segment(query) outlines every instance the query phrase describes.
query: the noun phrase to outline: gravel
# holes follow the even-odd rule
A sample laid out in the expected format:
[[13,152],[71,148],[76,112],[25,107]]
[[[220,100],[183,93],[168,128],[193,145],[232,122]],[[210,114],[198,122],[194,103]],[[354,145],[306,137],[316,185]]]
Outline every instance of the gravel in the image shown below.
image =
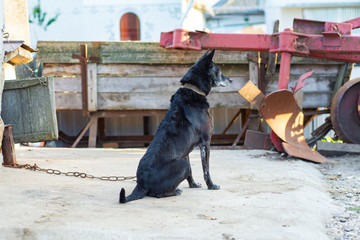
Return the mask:
[[327,232],[330,239],[339,240],[347,240],[360,239],[360,155],[345,155],[340,157],[327,157],[329,161],[323,164],[319,165],[320,170],[323,174],[328,186],[328,190],[334,202],[339,208],[339,212],[333,214],[332,219],[326,223]]

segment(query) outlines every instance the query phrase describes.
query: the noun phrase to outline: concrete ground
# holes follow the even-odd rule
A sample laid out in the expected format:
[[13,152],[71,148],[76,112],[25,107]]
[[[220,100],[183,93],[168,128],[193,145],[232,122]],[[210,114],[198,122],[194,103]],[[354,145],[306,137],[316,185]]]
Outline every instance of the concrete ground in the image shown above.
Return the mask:
[[[194,150],[190,156],[194,178],[204,186],[200,189],[190,189],[185,181],[179,186],[183,191],[181,196],[159,199],[147,197],[141,200],[120,205],[118,201],[119,189],[124,186],[128,195],[136,185],[133,180],[114,182],[54,175],[38,172],[0,167],[0,239],[160,239],[318,239],[328,239],[325,227],[325,223],[337,209],[333,204],[322,176],[315,164],[299,160],[285,158],[276,153],[258,150],[211,150],[210,170],[214,183],[219,184],[222,189],[215,191],[207,190],[203,181],[199,150]],[[138,162],[146,149],[75,149],[18,147],[16,151],[18,163],[36,164],[43,168],[83,172],[96,176],[135,175]]]

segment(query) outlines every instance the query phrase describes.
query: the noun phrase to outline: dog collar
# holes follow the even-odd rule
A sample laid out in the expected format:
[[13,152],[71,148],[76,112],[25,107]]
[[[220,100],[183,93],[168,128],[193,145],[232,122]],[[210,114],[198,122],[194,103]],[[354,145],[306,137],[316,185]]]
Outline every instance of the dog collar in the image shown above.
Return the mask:
[[183,86],[183,88],[186,88],[192,90],[201,95],[206,97],[206,94],[201,90],[197,87],[191,84],[187,83],[186,82]]

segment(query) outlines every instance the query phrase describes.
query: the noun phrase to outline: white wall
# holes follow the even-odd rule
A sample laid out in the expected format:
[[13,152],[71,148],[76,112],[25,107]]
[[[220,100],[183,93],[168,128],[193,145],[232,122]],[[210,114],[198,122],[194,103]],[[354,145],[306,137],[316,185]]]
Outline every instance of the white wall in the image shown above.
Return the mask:
[[[55,16],[57,12],[61,12],[59,18],[45,32],[42,28],[30,23],[32,42],[32,46],[35,47],[38,40],[77,41],[116,41],[120,40],[120,20],[123,14],[127,12],[133,12],[139,17],[140,23],[141,41],[159,41],[161,32],[175,29],[181,17],[182,12],[180,0],[157,0],[153,1],[141,0],[125,0],[121,1],[111,0],[64,0],[60,1],[41,1],[41,9],[46,12],[49,17]],[[28,0],[29,15],[31,14],[33,7],[37,4],[37,0]]]
[[[347,0],[343,1],[333,0],[288,0],[284,1],[280,0],[265,0],[264,3],[265,18],[266,24],[267,33],[272,33],[273,25],[274,21],[278,19],[280,20],[280,31],[282,31],[286,28],[291,28],[293,24],[293,19],[296,18],[309,18],[304,15],[304,9],[316,9],[331,8],[335,9],[347,7],[347,8],[360,7],[360,2],[357,0]],[[329,19],[335,17],[331,14],[328,14],[327,19],[323,19],[323,21],[330,21]],[[350,15],[348,19],[351,19]],[[313,19],[316,20],[321,20],[319,19]]]
[[[179,25],[177,25],[177,27],[191,31],[199,30],[203,30],[206,24],[205,23],[206,21],[203,13],[197,9],[191,8],[188,12],[181,26]],[[182,16],[180,17],[183,17],[183,14],[186,14],[187,9],[191,3],[191,1],[190,0],[186,2],[187,1],[182,0]]]
[[223,17],[219,16],[219,17],[213,19],[209,19],[206,24],[209,29],[216,33],[244,33],[247,29],[251,28],[253,29],[252,33],[265,33],[266,27],[264,23],[265,19],[263,15],[251,15],[247,16],[227,16]]
[[274,23],[276,20],[280,20],[279,30],[280,32],[287,28],[292,28],[293,24],[293,19],[296,18],[303,18],[302,12],[302,8],[280,8],[279,6],[275,5],[266,5],[265,10],[265,11],[266,33],[271,34],[273,33],[273,27]]

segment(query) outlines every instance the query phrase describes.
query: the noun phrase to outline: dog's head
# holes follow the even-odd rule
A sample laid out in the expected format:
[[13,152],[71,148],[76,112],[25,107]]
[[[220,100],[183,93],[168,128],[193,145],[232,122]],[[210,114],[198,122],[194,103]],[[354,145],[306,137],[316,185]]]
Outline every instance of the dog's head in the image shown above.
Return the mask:
[[207,95],[208,95],[212,87],[225,87],[229,85],[232,81],[232,80],[223,74],[222,74],[220,69],[212,60],[215,52],[214,48],[209,54],[209,50],[201,57],[197,61],[188,71],[181,80],[182,85],[186,84],[191,84],[195,86],[201,90]]

